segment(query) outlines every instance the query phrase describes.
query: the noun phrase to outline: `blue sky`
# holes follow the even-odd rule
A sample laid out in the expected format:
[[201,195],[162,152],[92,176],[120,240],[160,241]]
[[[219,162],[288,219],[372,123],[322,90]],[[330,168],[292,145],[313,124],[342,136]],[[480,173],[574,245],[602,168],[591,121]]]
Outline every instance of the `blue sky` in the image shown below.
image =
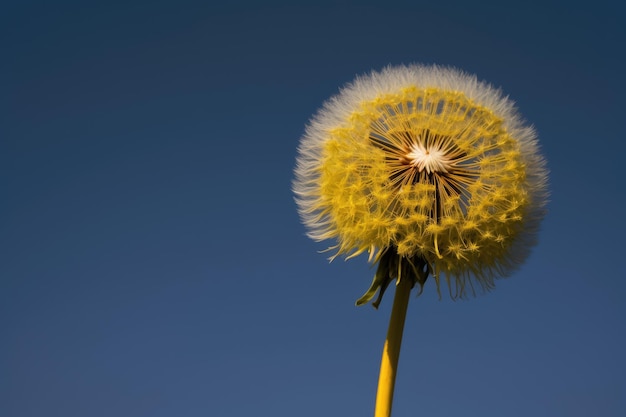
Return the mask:
[[379,310],[353,303],[368,288],[373,272],[364,258],[328,263],[321,244],[306,239],[290,190],[297,144],[308,119],[324,101],[357,75],[392,64],[431,63],[456,66],[502,88],[537,131],[551,171],[551,200],[538,245],[525,265],[509,279],[499,281],[494,292],[465,301],[438,300],[432,281],[409,305],[393,416],[622,416],[626,410],[625,312],[624,219],[623,163],[626,25],[614,2],[593,2],[593,8],[553,2],[345,2],[209,4],[205,2],[21,2],[2,6],[0,17],[0,193],[0,415],[13,417],[146,416],[371,416],[379,364],[391,303],[388,295]]

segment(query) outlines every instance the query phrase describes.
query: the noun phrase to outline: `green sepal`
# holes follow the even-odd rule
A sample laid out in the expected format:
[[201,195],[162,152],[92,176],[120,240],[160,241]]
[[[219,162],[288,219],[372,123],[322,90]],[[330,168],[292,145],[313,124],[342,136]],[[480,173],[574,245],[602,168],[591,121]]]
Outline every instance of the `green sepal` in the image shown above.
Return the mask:
[[380,292],[376,300],[372,305],[377,308],[387,287],[392,280],[389,273],[389,266],[388,262],[383,262],[384,256],[379,263],[376,273],[370,286],[366,293],[356,301],[357,307],[370,302],[380,288]]
[[374,308],[378,308],[386,289],[393,280],[411,279],[411,289],[418,283],[420,287],[418,295],[421,294],[425,282],[432,269],[425,260],[419,256],[415,256],[411,258],[405,258],[398,255],[395,247],[391,247],[384,251],[378,263],[377,271],[369,288],[365,294],[356,301],[356,305],[360,306],[371,301],[378,291],[378,296],[372,304]]

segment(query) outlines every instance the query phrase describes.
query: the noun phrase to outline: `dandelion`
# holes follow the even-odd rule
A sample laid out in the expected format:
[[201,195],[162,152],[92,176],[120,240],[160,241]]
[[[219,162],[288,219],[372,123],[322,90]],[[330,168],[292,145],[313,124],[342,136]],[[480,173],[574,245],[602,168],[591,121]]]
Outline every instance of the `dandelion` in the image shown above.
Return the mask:
[[396,295],[381,370],[376,416],[390,415],[394,379],[409,291],[417,284],[421,290],[428,277],[432,275],[439,293],[444,281],[452,298],[464,297],[492,289],[495,279],[507,276],[527,258],[545,210],[547,196],[545,163],[539,152],[534,130],[523,122],[512,102],[491,86],[455,69],[433,66],[399,66],[358,78],[325,104],[310,122],[300,143],[294,185],[299,212],[311,238],[320,241],[329,239],[334,241],[332,258],[343,255],[349,258],[368,252],[370,262],[379,266],[369,289],[357,302],[357,306],[367,303],[378,293],[373,305],[378,306],[388,285],[396,279]]

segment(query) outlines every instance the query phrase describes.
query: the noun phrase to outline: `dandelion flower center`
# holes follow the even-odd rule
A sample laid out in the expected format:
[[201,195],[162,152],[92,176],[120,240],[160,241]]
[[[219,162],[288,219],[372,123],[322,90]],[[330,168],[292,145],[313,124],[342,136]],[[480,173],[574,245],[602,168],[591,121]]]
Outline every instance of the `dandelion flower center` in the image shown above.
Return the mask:
[[[420,211],[437,224],[446,216],[453,216],[458,213],[466,214],[470,195],[468,187],[476,182],[480,175],[475,153],[470,155],[458,147],[459,137],[453,135],[437,134],[427,129],[409,126],[411,128],[392,133],[379,131],[375,122],[372,126],[370,141],[385,153],[390,181],[397,194],[397,200],[403,200],[399,196],[415,187],[429,190],[429,197],[420,203],[424,210]],[[394,204],[398,210],[396,214],[405,217],[415,210],[414,201],[410,201],[404,208],[398,208],[398,204]],[[385,121],[385,128],[399,124],[407,124],[389,119]]]
[[435,172],[440,172],[447,173],[450,167],[450,159],[445,152],[435,146],[425,146],[420,142],[412,144],[410,151],[406,156],[412,166],[418,169],[418,173],[424,171],[425,169],[429,175]]

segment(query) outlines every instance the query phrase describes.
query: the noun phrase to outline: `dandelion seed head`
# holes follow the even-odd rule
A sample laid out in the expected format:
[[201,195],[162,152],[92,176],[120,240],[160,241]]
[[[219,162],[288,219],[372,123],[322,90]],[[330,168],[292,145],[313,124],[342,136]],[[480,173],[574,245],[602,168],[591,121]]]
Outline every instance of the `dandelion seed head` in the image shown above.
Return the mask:
[[399,272],[406,265],[428,268],[439,286],[441,277],[445,278],[453,298],[492,288],[494,279],[508,274],[524,261],[534,243],[539,224],[544,214],[547,196],[545,162],[539,153],[534,130],[523,123],[512,103],[497,90],[471,76],[454,69],[432,66],[402,66],[389,68],[357,79],[328,101],[312,119],[300,143],[294,190],[301,217],[312,238],[319,241],[328,239],[335,240],[335,255],[355,256],[368,251],[373,262],[398,257],[394,262]]

